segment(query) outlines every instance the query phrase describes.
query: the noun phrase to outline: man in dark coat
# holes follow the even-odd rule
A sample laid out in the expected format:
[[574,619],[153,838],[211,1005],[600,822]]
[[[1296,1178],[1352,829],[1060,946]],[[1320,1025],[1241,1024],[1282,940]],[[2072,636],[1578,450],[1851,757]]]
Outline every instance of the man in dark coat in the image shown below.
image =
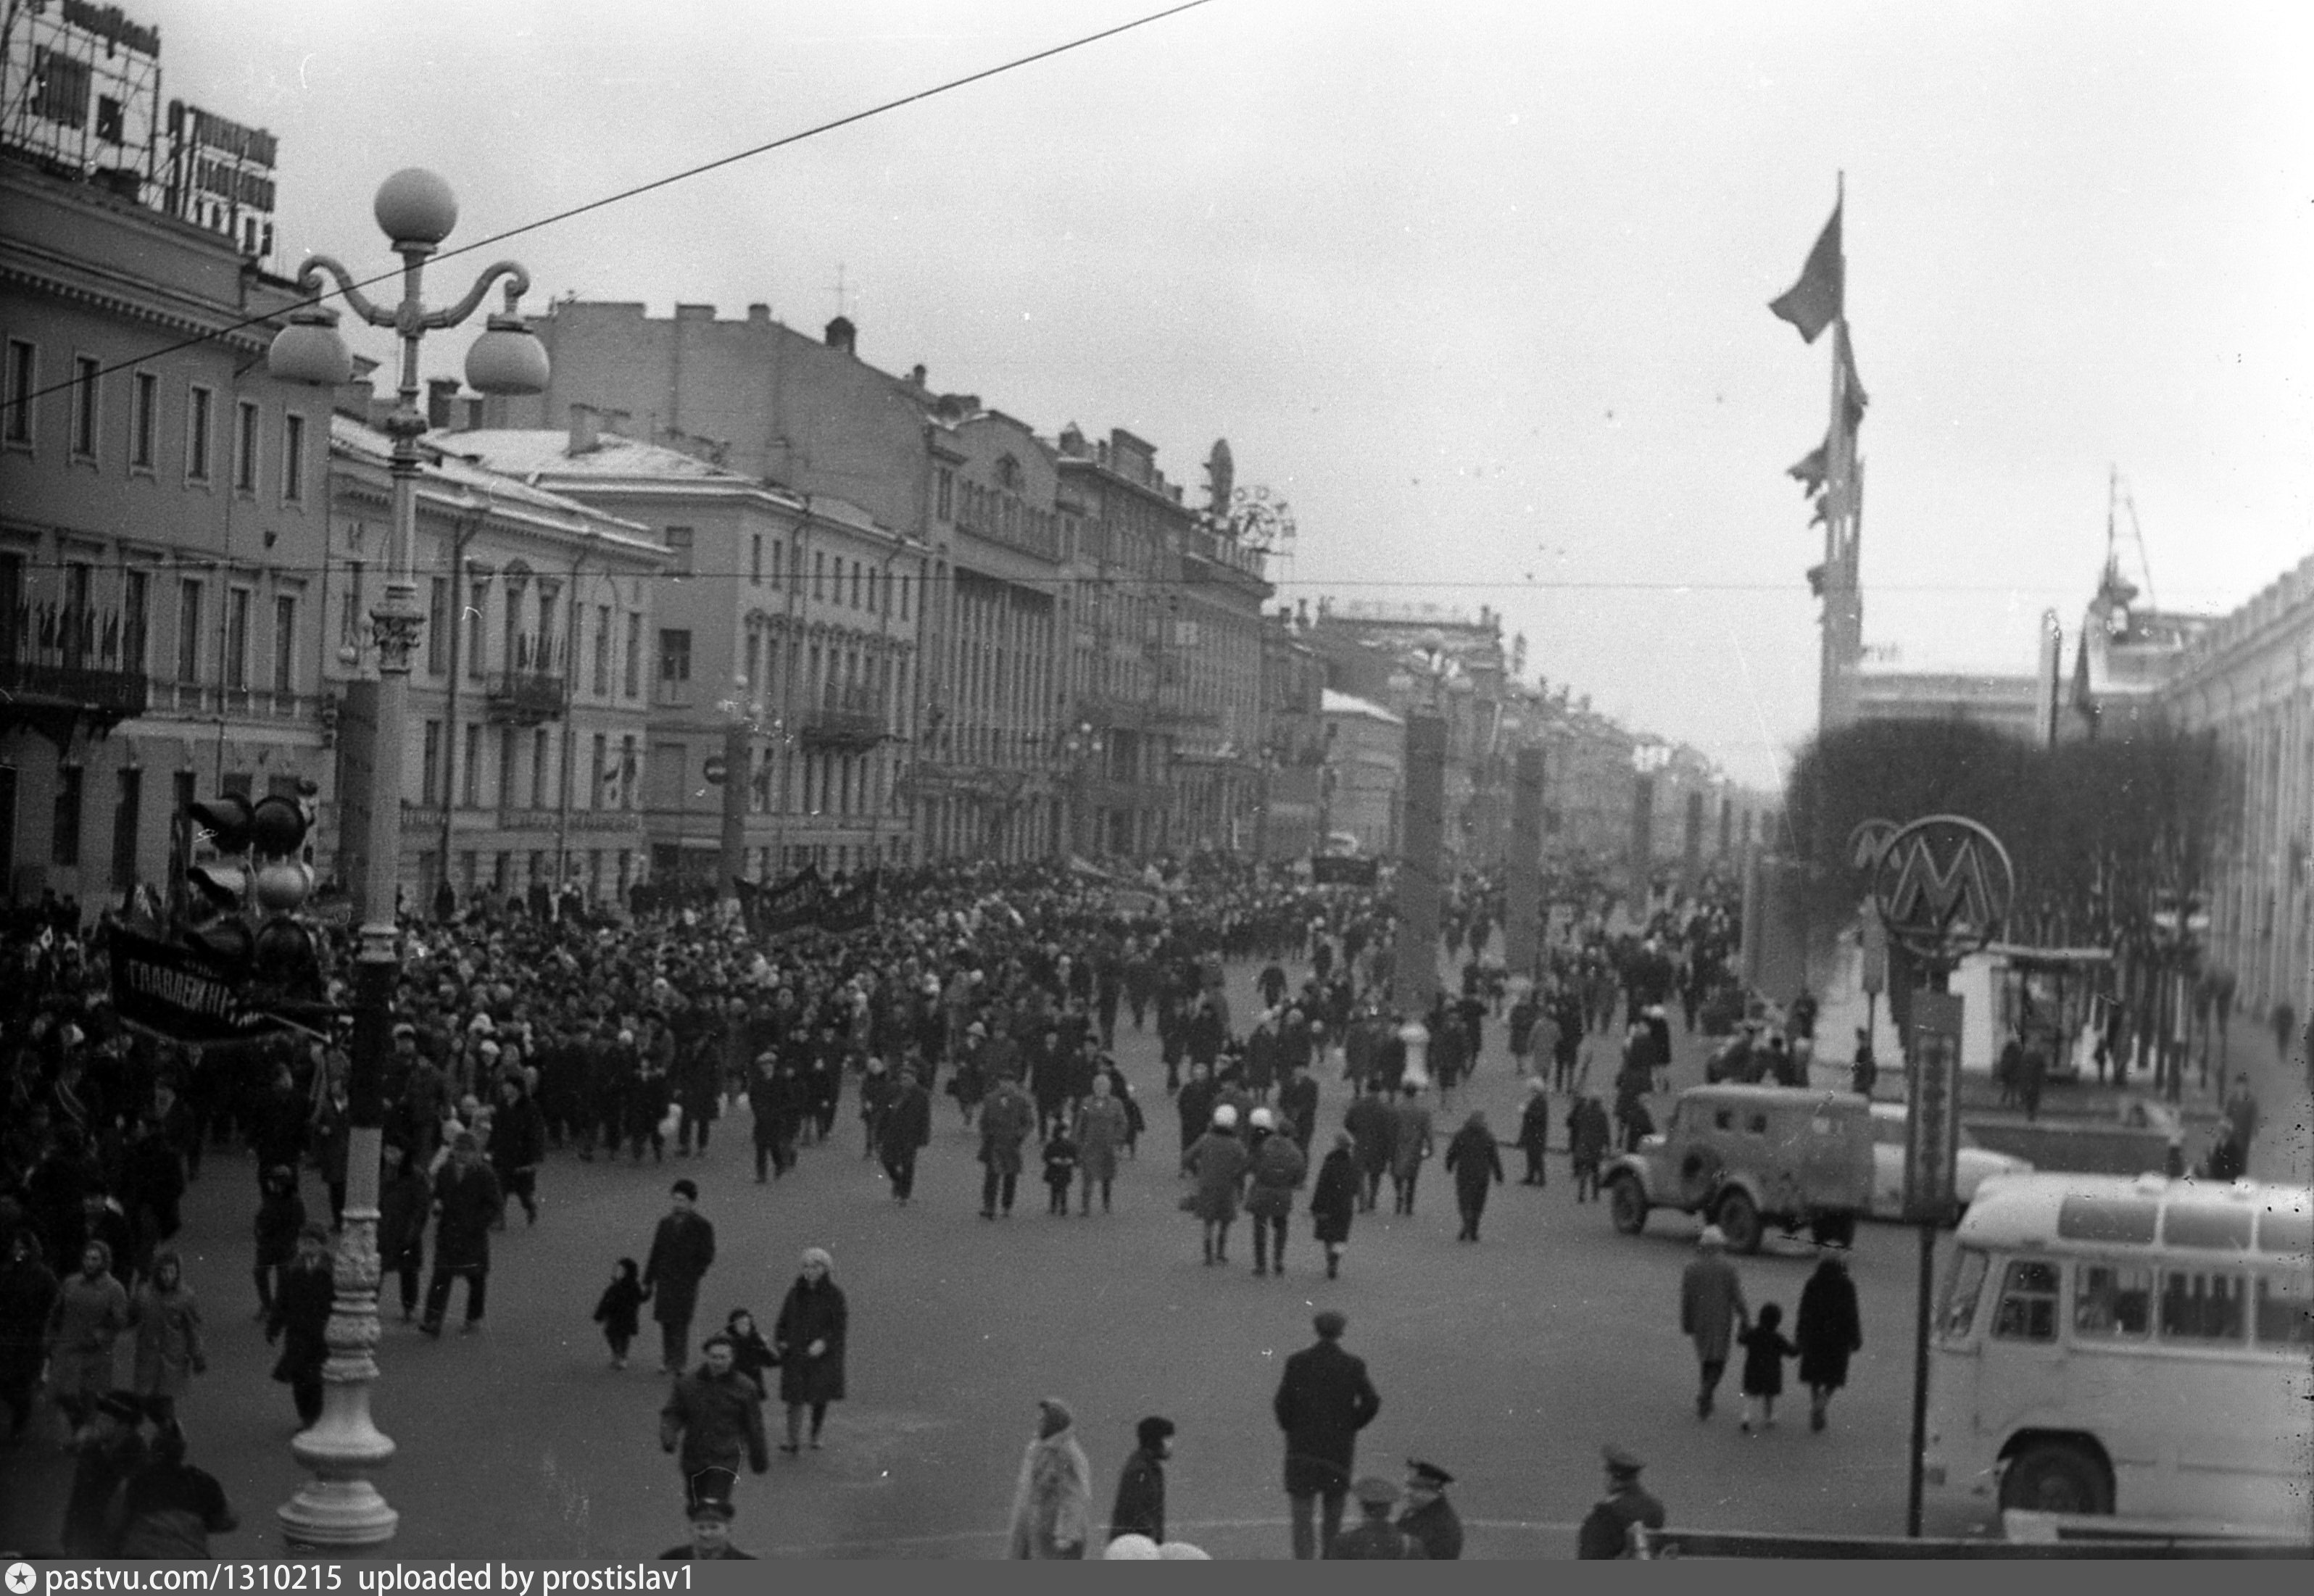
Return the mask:
[[676,1380],[659,1419],[662,1451],[677,1453],[688,1510],[709,1501],[729,1503],[740,1464],[761,1475],[768,1468],[769,1454],[762,1420],[760,1387],[735,1368],[733,1347],[729,1337],[718,1333],[704,1343],[702,1367]]
[[[1292,1510],[1292,1544],[1296,1559],[1316,1558],[1321,1544],[1330,1545],[1339,1529],[1355,1457],[1356,1436],[1378,1413],[1380,1402],[1363,1360],[1344,1352],[1338,1345],[1347,1322],[1341,1313],[1326,1309],[1314,1317],[1317,1343],[1288,1357],[1273,1404],[1274,1415],[1286,1440],[1285,1482]],[[1322,1499],[1323,1543],[1319,1539],[1312,1514]]]
[[1164,1461],[1170,1454],[1170,1441],[1177,1429],[1171,1420],[1154,1415],[1143,1418],[1136,1427],[1137,1446],[1121,1470],[1108,1536],[1112,1541],[1126,1534],[1140,1534],[1161,1545],[1164,1542],[1165,1492]]
[[905,1206],[912,1195],[916,1160],[921,1150],[929,1143],[931,1130],[931,1095],[914,1070],[903,1070],[878,1123],[879,1154],[896,1201]]
[[1179,1087],[1176,1098],[1181,1133],[1180,1147],[1183,1153],[1201,1137],[1210,1124],[1213,1107],[1219,1099],[1220,1088],[1208,1066],[1200,1064],[1193,1067],[1190,1080]]
[[1636,1524],[1660,1530],[1667,1521],[1664,1504],[1640,1486],[1641,1459],[1623,1448],[1611,1445],[1602,1450],[1607,1475],[1607,1495],[1594,1506],[1578,1530],[1577,1558],[1591,1560],[1608,1560],[1631,1557],[1630,1530]]
[[1009,1073],[1000,1079],[982,1107],[980,1161],[985,1165],[981,1215],[985,1219],[995,1219],[1000,1200],[1005,1214],[1011,1212],[1020,1171],[1022,1144],[1038,1120],[1037,1108]]
[[1433,1463],[1409,1459],[1406,1492],[1408,1506],[1397,1520],[1397,1527],[1418,1543],[1426,1560],[1459,1560],[1462,1555],[1464,1536],[1458,1514],[1443,1492],[1454,1477]]
[[468,1283],[463,1334],[477,1330],[485,1312],[489,1264],[489,1233],[503,1208],[504,1197],[496,1177],[480,1157],[476,1137],[470,1132],[458,1133],[450,1160],[436,1177],[434,1207],[437,1214],[435,1261],[427,1292],[420,1328],[428,1336],[439,1337],[454,1277],[464,1276]]
[[1810,1429],[1815,1432],[1824,1430],[1830,1396],[1845,1383],[1850,1356],[1861,1349],[1860,1317],[1856,1290],[1841,1258],[1826,1256],[1801,1291],[1793,1337],[1799,1349],[1798,1379],[1809,1388],[1811,1402]]
[[1288,1063],[1283,1070],[1277,1093],[1279,1113],[1289,1133],[1306,1158],[1313,1138],[1320,1102],[1320,1087],[1307,1071]]
[[503,1192],[521,1202],[529,1224],[537,1219],[536,1177],[546,1151],[546,1126],[543,1114],[521,1080],[508,1079],[499,1081],[499,1104],[492,1118],[488,1157]]
[[1363,1212],[1373,1212],[1377,1205],[1380,1184],[1391,1163],[1395,1142],[1395,1119],[1379,1077],[1372,1077],[1365,1084],[1365,1089],[1345,1113],[1345,1127],[1354,1138],[1361,1177],[1360,1206]]
[[671,1212],[658,1221],[642,1275],[643,1287],[653,1295],[653,1316],[662,1327],[663,1372],[680,1376],[687,1363],[687,1336],[695,1309],[700,1283],[716,1257],[713,1225],[694,1210],[699,1190],[688,1178],[676,1180],[671,1187]]

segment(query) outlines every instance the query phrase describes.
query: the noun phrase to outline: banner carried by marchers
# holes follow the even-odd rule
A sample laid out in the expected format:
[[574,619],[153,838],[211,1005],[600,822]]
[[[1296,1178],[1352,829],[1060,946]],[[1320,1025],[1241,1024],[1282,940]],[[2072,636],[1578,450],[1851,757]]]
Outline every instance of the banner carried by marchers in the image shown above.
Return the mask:
[[873,924],[879,882],[879,872],[873,870],[854,880],[849,887],[828,894],[819,908],[818,923],[821,929],[835,935],[864,930]]
[[822,906],[827,895],[826,884],[815,865],[808,864],[782,883],[759,889],[754,898],[755,928],[758,934],[776,942],[819,927]]
[[181,1043],[204,1045],[252,1040],[291,1028],[287,1021],[254,1003],[235,980],[201,952],[116,926],[110,934],[108,945],[113,1008],[124,1021]]

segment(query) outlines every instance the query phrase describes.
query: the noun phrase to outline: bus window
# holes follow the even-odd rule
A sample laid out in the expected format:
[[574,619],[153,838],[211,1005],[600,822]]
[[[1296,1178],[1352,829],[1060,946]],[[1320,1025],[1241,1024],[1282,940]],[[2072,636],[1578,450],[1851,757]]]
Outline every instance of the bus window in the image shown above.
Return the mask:
[[2303,1348],[2314,1346],[2314,1283],[2302,1274],[2263,1274],[2257,1280],[2256,1329],[2257,1342],[2261,1346]]
[[2081,1338],[2142,1338],[2150,1335],[2154,1281],[2151,1267],[2102,1264],[2077,1265],[2073,1318],[2074,1335]]
[[1981,1250],[1965,1248],[1957,1252],[1946,1291],[1943,1308],[1939,1321],[1940,1337],[1950,1339],[1965,1338],[1972,1331],[1988,1269],[1989,1257]]
[[2160,1330],[2164,1339],[2239,1343],[2245,1338],[2246,1304],[2243,1277],[2234,1272],[2219,1269],[2178,1268],[2165,1270],[2160,1313]]
[[2046,1342],[2055,1340],[2060,1274],[2055,1264],[2035,1260],[2017,1260],[2007,1265],[1992,1334],[1997,1338]]
[[1717,1111],[1714,1116],[1714,1127],[1721,1131],[1733,1131],[1735,1121],[1733,1110],[1723,1108]]
[[1745,1129],[1748,1133],[1757,1135],[1764,1135],[1768,1133],[1769,1124],[1768,1115],[1762,1112],[1753,1112],[1748,1118]]

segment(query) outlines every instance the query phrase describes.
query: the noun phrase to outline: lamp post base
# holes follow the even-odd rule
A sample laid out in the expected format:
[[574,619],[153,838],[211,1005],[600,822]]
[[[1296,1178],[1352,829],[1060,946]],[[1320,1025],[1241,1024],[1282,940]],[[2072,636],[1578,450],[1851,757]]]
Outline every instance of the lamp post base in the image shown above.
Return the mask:
[[357,1477],[332,1478],[318,1476],[305,1486],[292,1500],[276,1511],[286,1539],[292,1548],[322,1549],[362,1548],[384,1544],[395,1535],[399,1517],[367,1479]]

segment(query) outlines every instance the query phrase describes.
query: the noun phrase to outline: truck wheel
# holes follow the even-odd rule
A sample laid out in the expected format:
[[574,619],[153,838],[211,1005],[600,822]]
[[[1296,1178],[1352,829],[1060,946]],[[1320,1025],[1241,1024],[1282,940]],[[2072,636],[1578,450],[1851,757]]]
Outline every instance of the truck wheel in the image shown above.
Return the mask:
[[2077,1515],[2110,1514],[2114,1508],[2104,1469],[2080,1447],[2060,1442],[2034,1445],[2014,1459],[2003,1473],[1999,1497],[2003,1509]]
[[1614,1177],[1610,1182],[1609,1199],[1612,1221],[1616,1231],[1627,1235],[1638,1235],[1643,1230],[1650,1209],[1636,1178],[1627,1173]]
[[1728,1191],[1718,1204],[1716,1221],[1726,1238],[1729,1249],[1738,1254],[1748,1255],[1758,1252],[1762,1238],[1762,1227],[1758,1209],[1750,1197],[1740,1189]]

